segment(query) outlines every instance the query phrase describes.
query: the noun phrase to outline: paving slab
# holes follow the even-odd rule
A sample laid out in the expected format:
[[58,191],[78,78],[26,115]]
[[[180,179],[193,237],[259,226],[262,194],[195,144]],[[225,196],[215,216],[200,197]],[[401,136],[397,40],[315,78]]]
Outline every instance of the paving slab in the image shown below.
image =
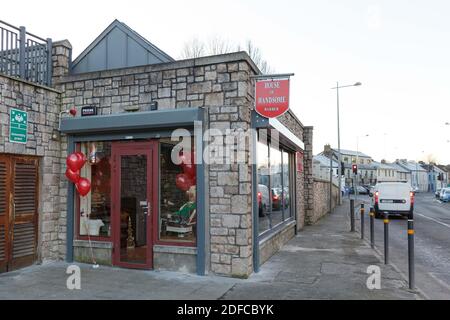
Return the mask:
[[[313,226],[308,226],[261,267],[261,271],[247,279],[237,279],[214,276],[201,276],[171,272],[143,271],[100,266],[97,270],[86,264],[77,264],[81,270],[81,290],[69,290],[66,285],[67,277],[66,270],[69,264],[64,262],[58,262],[32,266],[24,269],[0,275],[0,300],[15,299],[112,299],[184,300],[191,299],[206,300],[225,299],[240,300],[346,299],[410,299],[414,300],[423,298],[418,292],[410,291],[404,277],[391,266],[384,265],[381,259],[367,244],[359,238],[359,234],[349,232],[348,207],[345,201],[344,205],[325,217]],[[368,277],[367,270],[368,266],[378,266],[381,271],[381,290],[368,290],[366,283]]]

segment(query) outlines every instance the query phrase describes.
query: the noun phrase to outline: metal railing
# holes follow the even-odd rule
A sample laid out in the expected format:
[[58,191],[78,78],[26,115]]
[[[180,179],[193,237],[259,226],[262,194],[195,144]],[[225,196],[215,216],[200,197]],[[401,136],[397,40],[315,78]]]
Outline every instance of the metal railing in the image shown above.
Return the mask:
[[40,84],[50,86],[52,75],[52,41],[50,38],[44,39],[30,33],[22,26],[18,28],[5,22],[0,20],[0,72],[8,76],[21,78],[21,79]]

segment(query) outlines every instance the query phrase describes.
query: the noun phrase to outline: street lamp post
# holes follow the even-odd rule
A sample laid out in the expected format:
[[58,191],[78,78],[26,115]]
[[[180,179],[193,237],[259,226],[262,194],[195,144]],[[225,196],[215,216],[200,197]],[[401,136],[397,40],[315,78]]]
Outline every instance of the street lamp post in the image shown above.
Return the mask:
[[338,167],[338,174],[339,196],[339,202],[340,206],[342,203],[342,199],[341,195],[342,191],[342,174],[341,170],[342,158],[340,144],[340,114],[339,93],[339,89],[349,87],[361,86],[363,84],[360,82],[356,82],[355,84],[351,85],[339,86],[339,82],[337,82],[336,87],[330,89],[335,90],[336,90],[337,98],[337,117],[338,139],[338,162],[339,160]]

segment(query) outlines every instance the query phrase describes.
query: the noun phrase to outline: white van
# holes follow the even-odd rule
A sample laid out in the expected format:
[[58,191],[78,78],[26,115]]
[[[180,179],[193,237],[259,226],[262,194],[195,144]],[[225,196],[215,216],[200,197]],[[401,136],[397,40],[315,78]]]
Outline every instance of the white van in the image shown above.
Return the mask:
[[414,208],[414,197],[415,195],[410,185],[402,182],[383,182],[376,184],[373,191],[370,195],[372,198],[371,202],[375,212],[375,217],[379,218],[383,217],[384,213],[391,214],[397,214],[409,217],[412,217]]

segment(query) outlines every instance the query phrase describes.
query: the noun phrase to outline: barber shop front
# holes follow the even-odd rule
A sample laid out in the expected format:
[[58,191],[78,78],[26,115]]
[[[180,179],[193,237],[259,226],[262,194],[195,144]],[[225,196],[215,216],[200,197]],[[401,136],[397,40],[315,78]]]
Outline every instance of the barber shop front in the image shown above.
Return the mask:
[[80,176],[91,181],[91,191],[85,196],[81,196],[74,185],[69,183],[69,203],[68,212],[72,220],[69,225],[73,227],[73,235],[72,246],[67,249],[76,261],[141,269],[175,269],[196,272],[198,213],[204,218],[204,205],[197,198],[197,180],[204,181],[203,175],[195,161],[196,141],[194,133],[194,122],[202,119],[203,109],[187,109],[182,111],[150,112],[83,118],[63,119],[62,130],[69,135],[69,152],[80,152],[86,156],[87,162],[80,171]]
[[[90,190],[84,197],[72,182],[64,180],[63,190],[67,190],[65,253],[66,260],[130,268],[179,271],[204,275],[210,273],[245,278],[252,273],[303,227],[308,197],[306,178],[312,172],[311,161],[312,128],[304,127],[292,111],[270,120],[260,116],[254,110],[255,76],[261,73],[245,52],[177,61],[141,39],[116,20],[89,48],[73,61],[67,56],[69,69],[55,80],[55,87],[60,90],[63,115],[60,122],[61,154],[63,159],[76,151],[86,156],[86,162],[80,171],[80,176],[90,181]],[[125,60],[116,65],[110,60],[118,51],[98,55],[106,48],[100,44],[107,38],[110,44],[117,40],[118,47],[125,45],[112,35],[121,32],[153,58],[137,65]],[[211,154],[220,161],[204,161]],[[63,112],[75,108],[76,115]],[[246,133],[243,144],[240,138],[242,132]]]

